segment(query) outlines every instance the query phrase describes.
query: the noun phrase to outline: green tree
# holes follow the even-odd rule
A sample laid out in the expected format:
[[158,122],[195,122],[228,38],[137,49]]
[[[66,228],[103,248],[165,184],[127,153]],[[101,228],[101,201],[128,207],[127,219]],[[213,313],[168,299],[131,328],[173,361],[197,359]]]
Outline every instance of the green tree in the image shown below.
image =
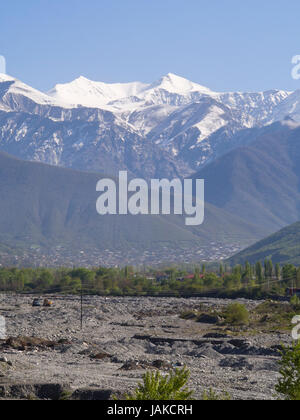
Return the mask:
[[219,273],[222,278],[224,274],[224,268],[223,264],[220,264]]
[[241,325],[245,325],[249,324],[249,313],[247,309],[244,305],[237,303],[232,304],[228,305],[225,311],[225,317],[226,321],[228,324]]
[[242,277],[242,269],[241,265],[236,265],[233,269],[233,273],[239,280],[240,281]]
[[195,282],[199,282],[200,278],[200,270],[197,268],[195,268],[194,275],[194,280]]
[[41,274],[39,276],[37,284],[37,287],[42,290],[47,290],[52,286],[54,279],[53,274],[48,270],[42,270]]
[[267,257],[264,261],[264,276],[266,280],[268,277],[268,260]]
[[152,400],[174,401],[179,400],[189,400],[192,398],[193,392],[186,387],[188,381],[190,376],[190,371],[186,368],[181,369],[177,369],[169,375],[163,376],[158,370],[156,373],[152,372],[147,372],[143,377],[143,382],[138,385],[133,394],[125,396],[126,400],[139,400],[143,401]]
[[296,277],[296,287],[299,288],[300,288],[300,266],[297,270]]
[[273,274],[273,264],[271,259],[265,259],[264,264],[265,278],[268,279],[272,278]]
[[296,279],[297,271],[295,266],[291,264],[287,264],[283,266],[282,270],[282,274],[283,282],[284,280],[287,284],[291,286],[295,281]]
[[281,377],[278,382],[276,386],[276,391],[283,396],[284,396],[285,400],[300,401],[300,342],[292,344],[294,345],[290,348],[288,347],[284,347],[282,353],[282,357],[280,363],[280,371]]
[[259,284],[263,283],[263,268],[261,262],[257,262],[255,268],[256,277],[257,281]]
[[294,307],[295,311],[298,311],[300,308],[300,298],[296,295],[298,294],[294,294],[291,298],[290,300],[290,304]]
[[244,271],[242,275],[243,283],[248,286],[250,284],[252,277],[252,273],[251,266],[249,262],[246,262]]
[[275,275],[277,280],[280,280],[281,276],[281,268],[279,263],[277,263],[275,267]]

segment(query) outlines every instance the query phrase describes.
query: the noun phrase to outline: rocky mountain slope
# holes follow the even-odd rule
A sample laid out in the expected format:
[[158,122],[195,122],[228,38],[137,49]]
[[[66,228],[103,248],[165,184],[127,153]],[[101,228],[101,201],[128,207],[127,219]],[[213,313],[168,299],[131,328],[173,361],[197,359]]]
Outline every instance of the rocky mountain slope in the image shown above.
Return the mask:
[[261,93],[219,93],[175,75],[170,74],[151,84],[136,83],[122,84],[108,84],[90,81],[83,77],[64,85],[58,85],[47,94],[41,93],[17,80],[5,75],[0,75],[0,149],[24,159],[37,161],[89,171],[102,171],[114,175],[119,169],[125,169],[138,176],[151,177],[159,177],[188,176],[229,151],[248,142],[247,138],[235,136],[242,130],[260,127],[285,118],[288,115],[297,119],[299,115],[299,92],[272,91]]

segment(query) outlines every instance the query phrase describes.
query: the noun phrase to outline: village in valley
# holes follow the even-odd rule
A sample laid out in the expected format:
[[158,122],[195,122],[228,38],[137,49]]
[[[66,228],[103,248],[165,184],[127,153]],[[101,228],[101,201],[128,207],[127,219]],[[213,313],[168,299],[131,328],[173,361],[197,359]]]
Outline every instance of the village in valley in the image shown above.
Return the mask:
[[99,266],[111,267],[116,266],[124,266],[128,265],[139,266],[147,265],[152,266],[159,266],[171,264],[177,264],[179,260],[183,264],[198,264],[205,261],[210,262],[224,260],[238,252],[241,248],[240,243],[233,243],[226,245],[223,243],[212,242],[209,246],[205,247],[189,246],[182,246],[177,248],[173,248],[168,245],[163,245],[155,250],[154,248],[143,251],[136,249],[105,249],[101,251],[92,248],[87,250],[71,250],[62,246],[58,246],[46,251],[39,247],[32,247],[28,250],[21,250],[17,254],[0,251],[0,266],[22,266],[45,267],[74,266],[90,267]]

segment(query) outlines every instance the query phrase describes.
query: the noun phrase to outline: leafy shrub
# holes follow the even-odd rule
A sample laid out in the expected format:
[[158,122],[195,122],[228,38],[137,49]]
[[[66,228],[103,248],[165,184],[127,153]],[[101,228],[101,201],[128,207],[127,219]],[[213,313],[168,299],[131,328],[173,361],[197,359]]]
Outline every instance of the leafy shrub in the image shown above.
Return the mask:
[[300,298],[295,294],[291,297],[290,302],[291,306],[292,305],[295,310],[298,310],[300,307]]
[[228,306],[225,311],[224,316],[225,314],[226,323],[236,325],[245,325],[249,324],[249,313],[245,306],[241,304],[237,303],[233,303],[235,304],[228,305]]
[[185,311],[180,314],[180,318],[186,320],[192,320],[197,319],[197,312],[195,311]]
[[280,394],[284,396],[285,400],[296,401],[300,401],[300,342],[293,344],[292,348],[286,347],[283,348],[281,361],[279,363],[281,368],[280,371],[281,376],[276,387],[276,391]]
[[282,302],[274,302],[269,300],[269,301],[264,302],[258,306],[257,307],[255,311],[256,313],[261,314],[268,314],[268,315],[276,313],[277,314],[283,314],[281,315],[293,313],[293,308],[288,303]]
[[286,330],[286,329],[290,330],[292,318],[296,315],[297,308],[291,304],[287,302],[276,302],[268,301],[261,304],[256,308],[254,312],[259,316],[261,315],[263,317],[259,321],[272,329],[277,328],[275,329]]
[[182,400],[190,400],[193,394],[193,392],[186,387],[188,381],[190,376],[190,371],[186,368],[174,370],[171,374],[164,377],[159,371],[155,372],[147,372],[143,377],[143,382],[138,385],[133,394],[125,396],[126,400],[140,400],[144,401],[149,400],[162,400],[166,401],[171,400],[171,401]]
[[205,391],[202,396],[202,400],[205,401],[229,401],[231,400],[231,396],[227,393],[222,394],[218,394],[211,389],[209,391]]

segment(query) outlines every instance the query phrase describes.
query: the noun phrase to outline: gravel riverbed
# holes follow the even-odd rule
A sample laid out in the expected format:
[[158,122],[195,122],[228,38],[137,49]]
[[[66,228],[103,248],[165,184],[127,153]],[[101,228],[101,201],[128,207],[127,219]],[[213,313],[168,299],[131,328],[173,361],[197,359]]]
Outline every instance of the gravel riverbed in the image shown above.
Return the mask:
[[[274,386],[278,379],[278,348],[281,343],[291,343],[290,333],[277,333],[250,335],[236,335],[234,331],[220,334],[214,325],[180,319],[182,311],[206,307],[220,307],[230,304],[231,300],[196,298],[188,299],[166,298],[110,298],[85,296],[83,304],[83,327],[81,331],[80,318],[81,311],[80,296],[53,296],[54,304],[52,308],[32,307],[33,296],[1,294],[0,299],[0,314],[6,321],[6,337],[32,337],[50,341],[50,345],[30,345],[0,342],[0,399],[16,398],[23,399],[36,397],[47,398],[66,389],[77,399],[106,399],[132,391],[146,370],[158,368],[166,373],[172,368],[186,365],[191,371],[190,387],[195,391],[195,397],[200,399],[204,390],[212,388],[217,392],[228,392],[233,399],[274,399]],[[251,312],[260,302],[242,300]]]

